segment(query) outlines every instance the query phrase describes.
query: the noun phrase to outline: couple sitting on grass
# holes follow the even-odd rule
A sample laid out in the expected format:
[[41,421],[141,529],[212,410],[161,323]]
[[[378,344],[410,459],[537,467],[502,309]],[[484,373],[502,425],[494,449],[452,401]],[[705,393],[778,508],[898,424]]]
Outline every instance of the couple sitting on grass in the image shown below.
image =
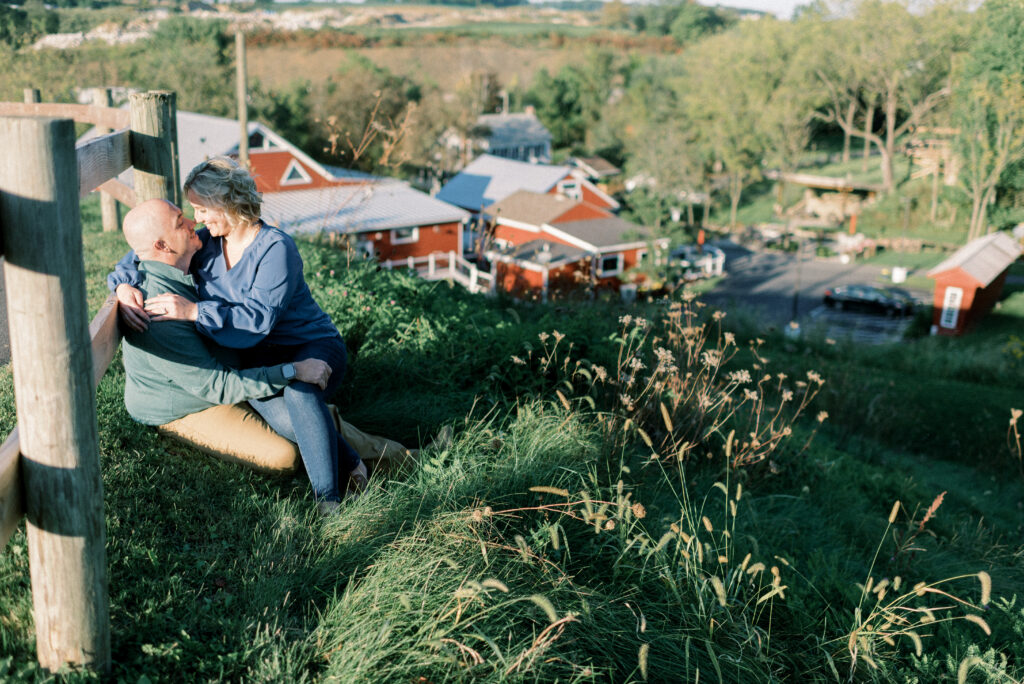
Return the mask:
[[183,216],[180,208],[165,200],[144,201],[126,215],[122,229],[131,249],[107,280],[117,295],[121,317],[127,328],[124,339],[125,403],[131,417],[220,457],[245,463],[265,471],[290,471],[296,466],[296,447],[307,472],[319,510],[326,514],[336,509],[345,496],[356,495],[366,488],[368,471],[362,459],[407,460],[413,455],[397,442],[364,434],[341,420],[327,401],[343,380],[347,361],[346,345],[328,315],[316,304],[304,279],[301,258],[292,237],[260,220],[261,197],[250,174],[228,158],[212,158],[193,169],[183,186],[201,228]]

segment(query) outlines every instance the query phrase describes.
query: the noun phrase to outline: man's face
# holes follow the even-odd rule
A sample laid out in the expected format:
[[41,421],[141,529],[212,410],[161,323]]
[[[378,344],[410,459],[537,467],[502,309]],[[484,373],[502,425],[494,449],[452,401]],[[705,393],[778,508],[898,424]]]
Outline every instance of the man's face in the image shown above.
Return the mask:
[[168,228],[162,239],[174,253],[191,257],[201,246],[201,241],[195,231],[195,222],[184,217],[181,210],[176,207],[169,207],[170,212]]

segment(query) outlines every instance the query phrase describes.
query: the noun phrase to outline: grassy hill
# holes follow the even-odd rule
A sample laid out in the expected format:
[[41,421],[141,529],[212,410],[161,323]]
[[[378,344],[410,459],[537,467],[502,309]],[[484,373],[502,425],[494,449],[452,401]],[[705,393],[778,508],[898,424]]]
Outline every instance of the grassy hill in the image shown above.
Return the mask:
[[[1024,674],[1024,595],[1020,454],[1005,430],[1024,375],[1019,353],[939,340],[864,351],[822,341],[786,341],[738,327],[689,299],[630,310],[613,301],[531,304],[471,296],[457,287],[378,270],[326,245],[302,242],[308,282],[355,352],[350,377],[336,401],[353,424],[417,446],[448,424],[456,431],[451,447],[426,449],[415,472],[393,480],[377,476],[369,492],[328,521],[316,518],[304,476],[274,480],[219,462],[132,424],[122,406],[123,372],[117,359],[99,387],[98,406],[107,526],[115,678],[125,681],[828,681],[952,681],[962,669],[971,682],[1019,680]],[[0,555],[0,679],[44,682],[36,667],[25,534],[20,530]],[[86,232],[89,299],[95,310],[105,295],[102,277],[124,249],[120,236]],[[0,429],[15,425],[10,369],[0,370]]]

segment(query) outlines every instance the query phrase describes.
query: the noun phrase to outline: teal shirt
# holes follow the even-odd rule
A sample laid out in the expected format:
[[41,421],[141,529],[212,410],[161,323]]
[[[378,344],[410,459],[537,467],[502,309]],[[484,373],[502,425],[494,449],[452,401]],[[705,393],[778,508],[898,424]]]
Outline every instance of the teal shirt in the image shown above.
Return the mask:
[[[219,361],[190,321],[152,321],[145,332],[126,330],[123,345],[123,357],[126,374],[125,405],[131,417],[138,422],[149,425],[161,425],[216,405],[229,404],[272,395],[289,385],[283,374],[283,365],[239,370],[229,368]],[[174,267],[156,261],[143,261],[139,263],[140,287],[145,297],[165,293],[177,294],[192,301],[198,300],[193,278]]]

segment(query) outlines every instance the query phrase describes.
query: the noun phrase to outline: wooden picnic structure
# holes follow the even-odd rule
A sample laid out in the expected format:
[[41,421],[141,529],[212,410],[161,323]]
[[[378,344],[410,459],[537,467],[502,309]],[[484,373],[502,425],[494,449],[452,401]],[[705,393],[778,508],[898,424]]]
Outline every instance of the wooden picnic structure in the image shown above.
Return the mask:
[[[24,515],[26,522],[38,662],[51,672],[70,664],[110,671],[110,636],[105,531],[94,392],[119,346],[116,300],[112,295],[89,324],[78,200],[98,188],[112,199],[103,201],[104,229],[117,229],[116,200],[130,207],[150,198],[165,198],[180,205],[174,92],[133,93],[128,110],[110,108],[106,95],[95,105],[41,103],[38,90],[28,89],[23,103],[0,103],[0,253],[5,257],[5,280],[18,425],[0,448],[0,549],[7,543]],[[75,147],[75,121],[89,123],[110,131]],[[116,177],[130,166],[134,169],[134,188],[120,183]]]

